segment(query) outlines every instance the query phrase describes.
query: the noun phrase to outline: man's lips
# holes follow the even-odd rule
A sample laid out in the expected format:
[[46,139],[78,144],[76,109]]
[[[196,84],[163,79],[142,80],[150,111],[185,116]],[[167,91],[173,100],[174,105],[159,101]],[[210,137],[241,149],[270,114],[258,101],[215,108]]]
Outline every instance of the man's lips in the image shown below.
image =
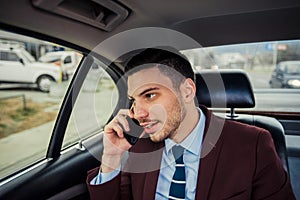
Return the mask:
[[140,127],[141,126],[146,129],[149,129],[155,125],[159,123],[158,122],[157,120],[153,121],[155,120],[148,122],[144,122],[140,123]]

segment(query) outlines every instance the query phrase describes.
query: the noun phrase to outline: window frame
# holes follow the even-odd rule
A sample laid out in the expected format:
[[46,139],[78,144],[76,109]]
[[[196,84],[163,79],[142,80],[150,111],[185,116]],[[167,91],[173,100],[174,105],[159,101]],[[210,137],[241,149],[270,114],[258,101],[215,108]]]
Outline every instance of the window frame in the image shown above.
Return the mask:
[[[81,138],[73,144],[68,145],[67,147],[63,148],[64,137],[66,133],[67,128],[73,109],[75,103],[79,95],[80,91],[89,72],[94,63],[94,59],[100,60],[104,65],[109,66],[105,70],[109,75],[114,83],[117,83],[122,75],[121,69],[113,63],[102,56],[93,52],[88,53],[83,53],[83,57],[81,61],[78,66],[78,71],[77,69],[67,91],[65,97],[61,106],[60,111],[56,120],[52,134],[50,140],[46,156],[47,159],[57,159],[65,149],[82,142]],[[112,114],[107,121],[110,121],[118,108],[120,108],[120,104],[125,102],[118,102],[118,104],[116,105]],[[123,91],[120,91],[118,87],[119,98]],[[91,135],[84,139],[84,140],[94,136],[94,134]]]

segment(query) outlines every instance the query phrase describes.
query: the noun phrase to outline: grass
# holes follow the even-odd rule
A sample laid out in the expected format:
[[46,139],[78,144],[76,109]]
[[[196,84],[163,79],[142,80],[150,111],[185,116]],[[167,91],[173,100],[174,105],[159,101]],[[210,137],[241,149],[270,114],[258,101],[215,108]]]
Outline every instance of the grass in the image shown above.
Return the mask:
[[21,99],[17,98],[13,99],[1,100],[0,103],[0,138],[2,138],[10,135],[16,133],[35,127],[54,120],[57,116],[57,112],[45,112],[44,110],[49,107],[56,104],[48,102],[44,103],[39,103],[27,100],[25,109]]
[[13,119],[13,120],[18,122],[19,121],[23,121],[27,119],[25,118],[32,116],[38,112],[39,111],[35,108],[29,108],[25,107],[27,108],[20,108],[18,109],[9,116]]

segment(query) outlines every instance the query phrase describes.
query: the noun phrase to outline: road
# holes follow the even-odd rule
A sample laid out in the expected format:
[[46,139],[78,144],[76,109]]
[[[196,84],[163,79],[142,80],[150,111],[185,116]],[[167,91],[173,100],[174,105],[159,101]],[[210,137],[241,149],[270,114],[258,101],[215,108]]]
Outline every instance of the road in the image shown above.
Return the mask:
[[263,89],[270,88],[269,83],[269,82],[271,75],[270,73],[260,72],[248,72],[248,75],[251,82],[253,88],[258,89]]
[[265,89],[267,90],[263,90],[255,92],[255,97],[256,105],[255,110],[274,111],[274,112],[278,111],[283,112],[300,112],[300,90],[296,89],[285,89],[281,90],[271,89]]

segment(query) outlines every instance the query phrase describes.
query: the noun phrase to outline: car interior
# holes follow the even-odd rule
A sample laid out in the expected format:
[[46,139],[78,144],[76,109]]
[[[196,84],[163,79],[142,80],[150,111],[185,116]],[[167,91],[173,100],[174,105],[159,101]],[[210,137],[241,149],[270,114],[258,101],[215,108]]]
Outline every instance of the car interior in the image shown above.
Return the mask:
[[[48,128],[49,135],[42,158],[0,177],[0,199],[49,199],[53,200],[68,199],[77,200],[90,199],[86,184],[86,177],[89,170],[99,166],[102,150],[102,137],[103,127],[118,109],[127,105],[121,97],[127,93],[119,82],[122,78],[124,66],[128,59],[127,50],[133,50],[137,47],[146,47],[172,45],[182,51],[193,48],[201,48],[249,43],[292,40],[300,39],[300,2],[296,0],[225,0],[183,1],[175,0],[153,1],[103,0],[12,0],[0,2],[0,29],[8,32],[15,33],[67,47],[82,53],[83,57],[66,88],[53,125]],[[197,98],[198,102],[216,111],[222,117],[267,129],[272,135],[277,152],[285,169],[289,172],[292,185],[296,198],[300,200],[300,112],[278,111],[250,110],[256,106],[257,101],[251,81],[243,70],[222,70],[214,71],[204,70],[196,73],[196,82],[198,89]],[[66,142],[69,133],[74,130],[77,139]],[[106,100],[97,96],[92,91],[99,91],[110,98]],[[299,89],[294,89],[291,94],[300,94]],[[98,108],[109,107],[109,112]],[[191,38],[187,42],[181,38]],[[111,87],[108,77],[115,87]],[[24,149],[34,147],[34,143]],[[84,109],[78,112],[81,105]],[[6,88],[3,92],[10,92]],[[93,84],[94,79],[98,85]],[[297,102],[297,97],[292,99]],[[74,120],[75,126],[71,126]]]
[[255,106],[255,100],[252,87],[248,77],[246,73],[242,71],[236,71],[233,70],[229,71],[206,71],[196,74],[197,97],[198,103],[204,105],[209,108],[230,108],[230,113],[223,113],[223,117],[231,120],[235,120],[244,123],[266,129],[271,133],[277,153],[285,169],[289,171],[287,152],[283,126],[282,126],[280,122],[274,118],[266,116],[249,114],[239,114],[235,113],[235,108],[250,108]]

